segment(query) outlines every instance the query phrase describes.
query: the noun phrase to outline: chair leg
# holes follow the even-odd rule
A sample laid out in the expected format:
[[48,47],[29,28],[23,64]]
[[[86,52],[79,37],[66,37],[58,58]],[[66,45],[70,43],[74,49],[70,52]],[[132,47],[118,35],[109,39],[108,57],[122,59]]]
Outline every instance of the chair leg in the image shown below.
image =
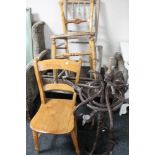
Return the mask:
[[75,117],[74,120],[74,128],[77,139],[78,138],[77,125],[77,121]]
[[[57,40],[53,39],[52,40],[51,53],[52,59],[55,59],[56,57],[56,41]],[[57,70],[55,69],[54,68],[53,73],[54,80],[57,80]]]
[[[96,71],[96,50],[94,38],[90,38],[89,43],[89,49],[91,53],[90,57],[89,55],[90,68],[94,71]],[[96,80],[96,74],[93,74],[93,75]]]
[[80,150],[79,149],[78,142],[76,134],[76,131],[74,129],[71,133],[71,137],[76,151],[77,155],[80,155]]
[[32,133],[34,142],[35,149],[39,154],[39,137],[38,132],[37,132],[33,130],[32,129]]

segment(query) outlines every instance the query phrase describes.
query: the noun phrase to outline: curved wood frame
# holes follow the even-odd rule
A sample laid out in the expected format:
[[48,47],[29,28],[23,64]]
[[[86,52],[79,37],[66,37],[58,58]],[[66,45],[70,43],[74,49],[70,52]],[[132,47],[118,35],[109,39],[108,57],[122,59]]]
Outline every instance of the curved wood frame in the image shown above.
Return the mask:
[[[34,62],[34,68],[38,86],[41,100],[41,105],[38,111],[30,123],[30,127],[31,127],[36,151],[39,152],[39,140],[38,142],[39,137],[39,133],[61,134],[66,134],[66,133],[70,134],[73,141],[74,146],[76,150],[77,155],[80,155],[77,138],[76,131],[76,127],[74,119],[71,119],[75,116],[73,116],[74,106],[76,102],[76,93],[72,87],[66,84],[58,83],[51,84],[47,84],[43,85],[40,72],[42,71],[49,70],[53,69],[54,70],[62,69],[74,72],[76,73],[76,78],[75,82],[76,84],[79,80],[81,65],[81,61],[77,62],[71,60],[65,59],[51,59],[40,61],[39,62],[37,58]],[[71,92],[73,93],[73,97],[71,100],[63,99],[57,99],[47,100],[45,97],[44,91],[45,92],[50,90],[57,90]],[[55,118],[53,114],[53,112],[59,114],[60,116],[61,114],[64,119],[63,121],[67,120],[68,117],[68,122],[67,121],[68,126],[64,127],[63,128],[64,123],[58,126],[56,126],[56,129],[60,128],[62,130],[53,130],[50,128],[54,128],[53,124],[57,124],[57,122],[56,122],[51,125],[48,123],[46,123],[46,121],[52,123],[50,119]],[[52,105],[56,105],[59,104],[58,108],[54,107],[57,111],[52,110],[51,112]],[[63,116],[67,116],[67,119],[63,117],[62,113],[57,113],[58,110],[59,112],[59,108],[65,115]],[[40,126],[38,118],[42,119],[43,124]],[[45,125],[46,126],[44,131],[40,129]],[[60,106],[65,104],[67,103],[66,107],[61,107],[61,110]],[[59,116],[56,120],[52,120],[53,122],[59,120]],[[65,114],[65,108],[68,112],[70,112]]]
[[[95,0],[88,0],[84,1],[78,0],[58,0],[60,8],[62,23],[63,33],[65,34],[61,35],[51,36],[52,42],[51,50],[52,52],[52,58],[68,58],[71,56],[83,56],[87,55],[89,56],[89,60],[90,68],[95,71],[96,71],[96,55],[95,38],[95,32],[93,32],[93,22],[94,14]],[[84,2],[90,5],[90,11],[89,18],[88,20],[80,19],[67,20],[67,19],[65,16],[65,11],[64,6],[65,8],[65,2],[68,3],[84,3]],[[88,51],[84,53],[83,51],[74,53],[70,53],[68,49],[68,40],[71,39],[75,39],[80,37],[87,37],[89,40],[88,45],[89,43],[89,46]],[[88,32],[68,32],[68,30],[67,25],[71,23],[75,24],[79,24],[84,22],[88,22],[89,28]],[[63,39],[64,41],[64,47],[57,47],[56,44],[56,40],[59,39]],[[65,51],[66,52],[60,55],[57,55],[57,49],[64,49]],[[96,80],[96,76],[94,73],[94,77]]]

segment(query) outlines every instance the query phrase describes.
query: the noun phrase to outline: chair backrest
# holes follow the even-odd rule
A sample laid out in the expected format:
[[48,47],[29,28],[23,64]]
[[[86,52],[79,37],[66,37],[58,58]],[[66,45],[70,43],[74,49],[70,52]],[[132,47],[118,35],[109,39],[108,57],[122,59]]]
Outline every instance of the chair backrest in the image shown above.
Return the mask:
[[[58,0],[59,2],[61,14],[62,19],[63,31],[65,34],[68,30],[68,24],[75,24],[88,23],[89,30],[87,31],[92,32],[94,31],[93,26],[93,22],[95,18],[94,16],[96,0]],[[72,10],[71,13],[72,19],[68,19],[68,14],[69,6]],[[85,8],[90,8],[88,9],[89,11],[87,16],[87,9]]]
[[75,103],[76,98],[76,94],[73,88],[70,86],[66,84],[54,83],[47,84],[43,85],[43,82],[41,77],[41,73],[42,71],[53,70],[65,70],[70,71],[76,73],[76,78],[75,82],[76,84],[79,80],[81,67],[81,61],[76,62],[72,60],[64,59],[51,59],[40,61],[38,61],[37,58],[34,62],[34,66],[35,74],[37,81],[38,86],[41,100],[41,103],[46,103],[45,94],[46,91],[50,91],[54,90],[61,91],[65,91],[73,93],[73,97],[72,99]]

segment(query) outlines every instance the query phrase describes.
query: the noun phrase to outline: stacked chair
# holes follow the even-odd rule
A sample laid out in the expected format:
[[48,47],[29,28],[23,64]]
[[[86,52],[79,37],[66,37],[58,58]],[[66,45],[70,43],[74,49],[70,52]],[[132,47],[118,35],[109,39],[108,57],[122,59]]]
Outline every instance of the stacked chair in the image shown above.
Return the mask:
[[[91,70],[96,71],[96,46],[95,46],[97,35],[97,28],[96,23],[98,22],[97,9],[95,9],[97,6],[97,2],[94,0],[59,0],[59,3],[62,21],[63,34],[59,35],[55,35],[51,37],[52,41],[52,58],[65,58],[69,59],[72,57],[78,57],[78,55],[81,59],[85,56],[89,56],[89,65]],[[69,48],[70,43],[87,44],[89,48],[84,51],[76,51],[76,48],[73,52]],[[78,29],[80,26],[80,24],[85,24],[87,30],[83,31],[84,30],[77,30]],[[75,26],[76,30],[74,30],[70,30],[71,26]],[[60,42],[61,39],[61,44],[57,44]],[[95,75],[94,73],[94,78],[96,78]],[[56,76],[56,72],[55,75],[53,76]],[[75,40],[77,41],[72,41]]]
[[[76,73],[76,78],[75,83],[78,83],[79,79],[80,72],[81,66],[81,62],[76,62],[72,60],[60,59],[49,59],[41,61],[40,62],[37,58],[34,62],[34,68],[38,86],[41,100],[41,105],[38,111],[31,121],[30,123],[30,127],[31,127],[36,151],[39,152],[40,148],[39,143],[39,135],[43,133],[50,134],[58,134],[56,135],[65,134],[70,134],[73,141],[73,143],[75,147],[77,155],[80,155],[79,146],[78,148],[77,133],[76,122],[74,116],[74,110],[76,103],[76,93],[72,87],[66,84],[62,83],[55,83],[43,84],[43,81],[41,76],[41,72],[43,72],[47,70],[54,70],[52,69],[60,70],[64,70],[62,69]],[[67,92],[73,94],[72,99],[67,99],[47,98],[45,92],[49,92],[50,91],[58,91],[62,93]]]
[[[74,116],[74,111],[76,104],[76,93],[72,87],[67,84],[61,83],[58,82],[59,74],[59,70],[64,71],[69,75],[73,72],[76,74],[74,81],[76,85],[80,78],[80,71],[84,56],[88,56],[89,60],[89,65],[91,70],[96,71],[96,46],[95,48],[97,30],[95,29],[96,15],[95,7],[97,3],[95,0],[59,0],[59,3],[62,20],[63,34],[59,35],[55,35],[51,37],[52,41],[51,50],[51,59],[40,61],[37,58],[34,62],[34,68],[40,95],[41,101],[41,105],[38,111],[33,118],[30,123],[36,151],[40,150],[38,138],[41,133],[54,134],[60,135],[61,134],[71,134],[71,137],[76,150],[77,155],[80,155],[78,144],[76,122]],[[65,92],[73,94],[72,100],[66,99],[56,99],[54,98],[50,99],[46,96],[46,92],[52,92],[54,91],[63,93]],[[71,51],[68,46],[73,43],[73,39],[75,44],[87,44],[88,48],[84,51]],[[74,31],[69,29],[69,24],[79,25],[83,23],[87,23],[88,27],[88,31]],[[48,83],[44,83],[44,78],[50,70],[52,74],[52,82]],[[77,60],[72,60],[72,57],[76,57],[80,58]],[[86,8],[88,7],[89,15],[87,16]],[[70,13],[68,7],[73,8]],[[96,79],[95,73],[92,79]],[[68,18],[70,14],[72,19]],[[83,11],[81,10],[83,6]],[[82,13],[84,14],[82,17]]]

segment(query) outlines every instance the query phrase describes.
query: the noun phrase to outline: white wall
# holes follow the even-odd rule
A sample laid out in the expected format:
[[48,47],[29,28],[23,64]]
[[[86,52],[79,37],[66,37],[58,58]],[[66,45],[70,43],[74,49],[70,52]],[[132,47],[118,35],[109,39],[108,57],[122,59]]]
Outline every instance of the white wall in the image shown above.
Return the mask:
[[[129,0],[101,0],[100,9],[100,17],[99,28],[98,45],[102,45],[103,47],[103,52],[102,56],[103,60],[102,59],[102,64],[107,64],[109,56],[111,56],[113,52],[119,51],[119,45],[120,41],[128,41],[129,31],[128,29],[129,25]],[[50,48],[51,47],[51,43],[50,36],[53,34],[58,34],[62,33],[62,29],[60,13],[58,4],[57,0],[27,0],[27,7],[33,8],[32,9],[33,19],[34,21],[41,20],[45,22],[46,23],[45,28],[45,42],[46,48]]]

